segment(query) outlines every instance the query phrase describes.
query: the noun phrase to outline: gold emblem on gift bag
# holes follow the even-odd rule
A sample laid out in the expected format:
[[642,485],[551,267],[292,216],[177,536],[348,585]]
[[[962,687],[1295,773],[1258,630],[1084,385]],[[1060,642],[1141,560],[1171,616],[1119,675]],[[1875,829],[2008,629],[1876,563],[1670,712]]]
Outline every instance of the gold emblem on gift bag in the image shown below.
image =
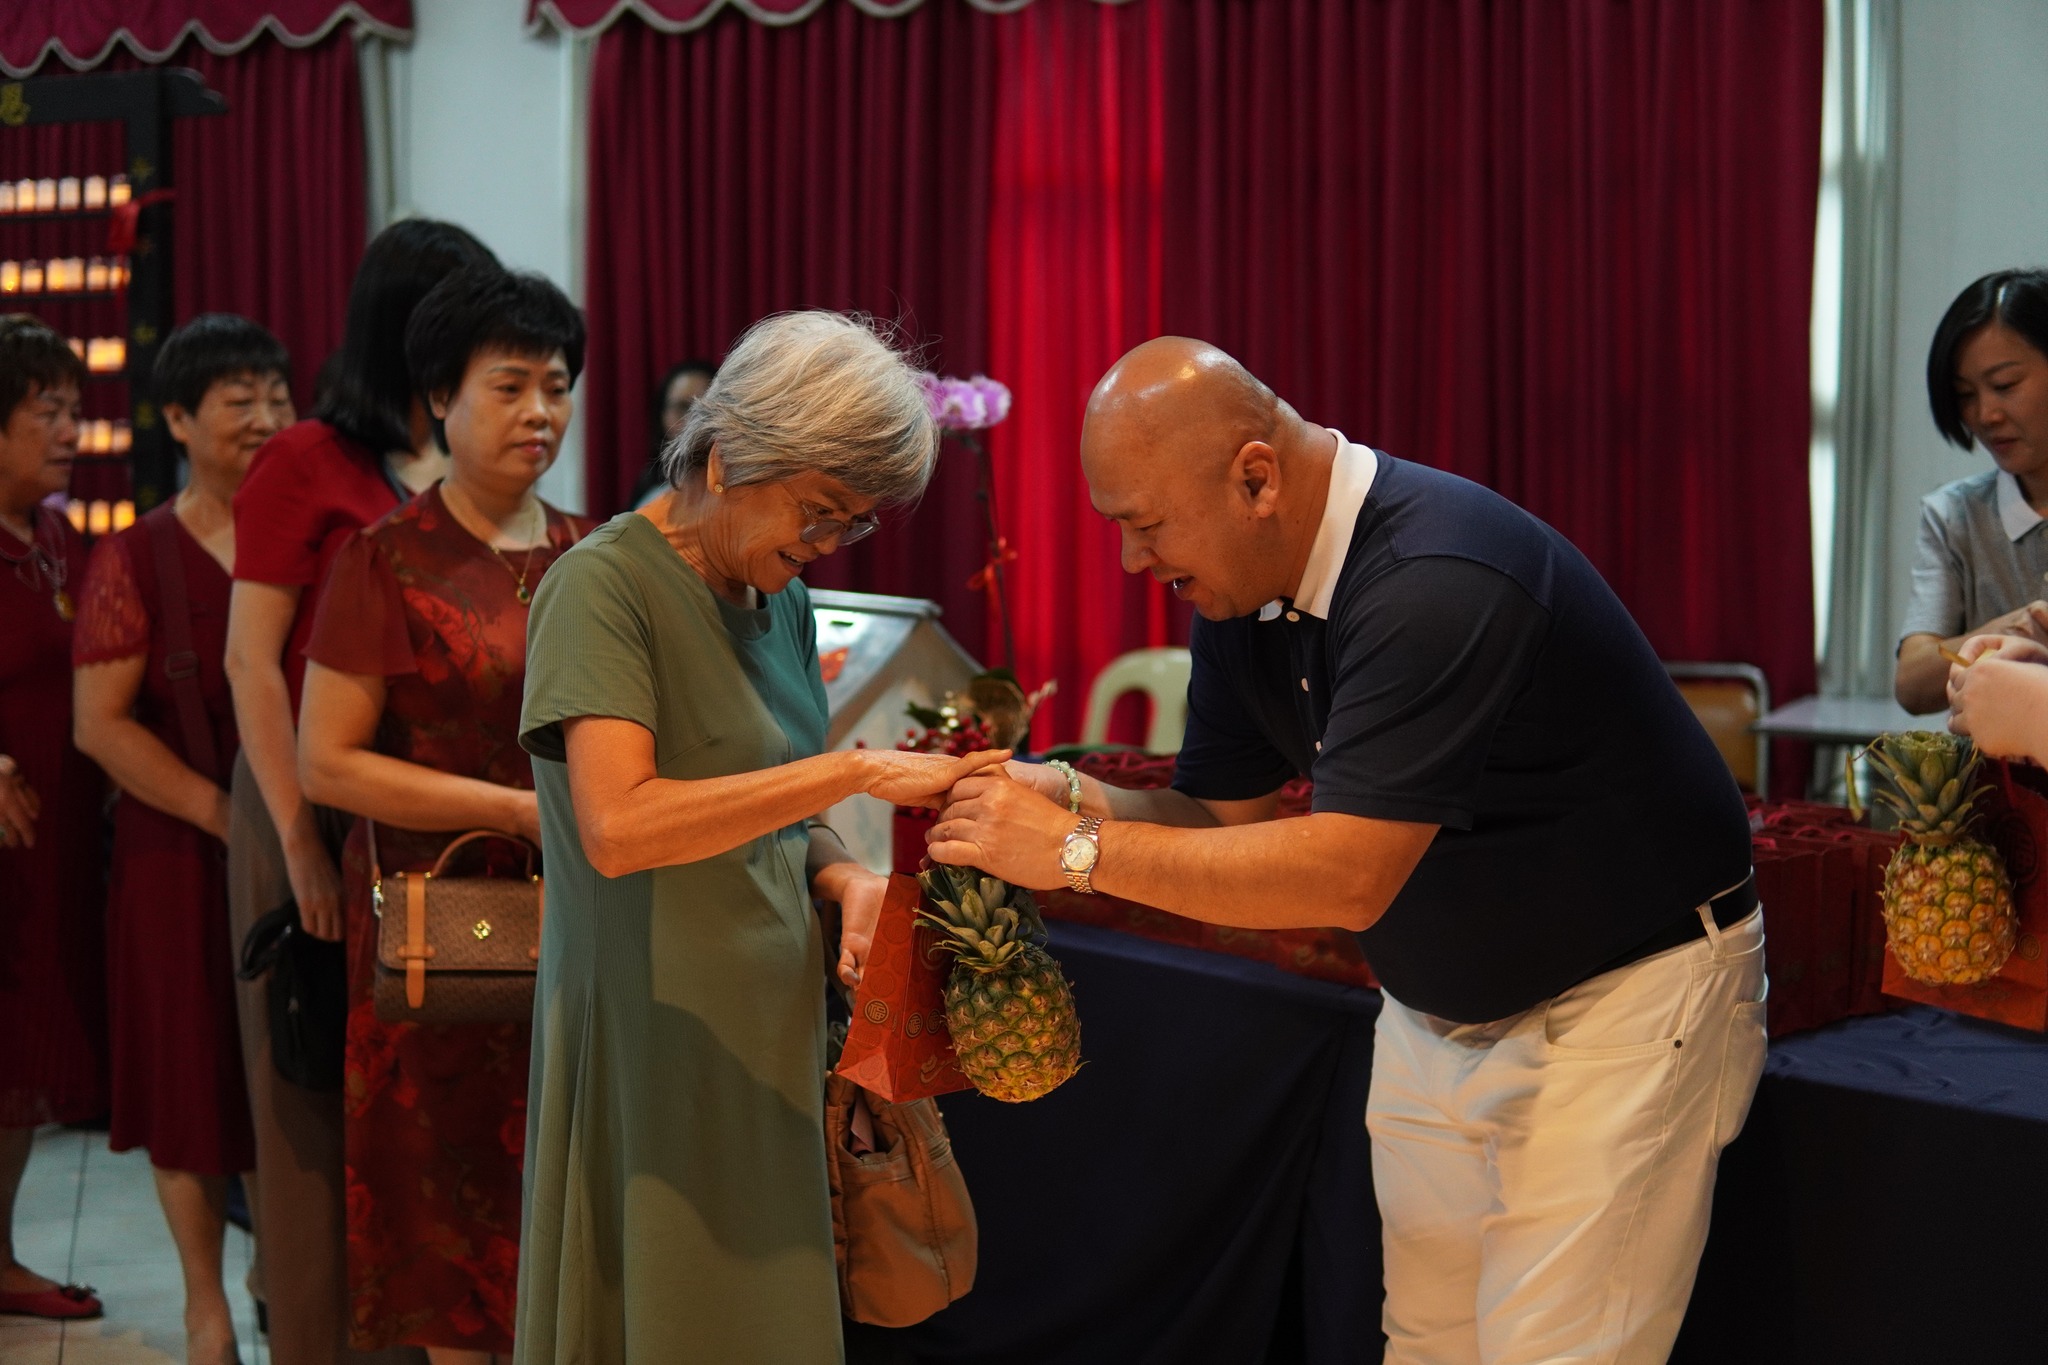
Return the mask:
[[18,127],[26,122],[31,111],[23,95],[23,86],[18,82],[0,86],[0,122],[12,127]]
[[487,920],[479,920],[472,930],[475,937],[480,941],[487,939],[492,931],[491,926]]

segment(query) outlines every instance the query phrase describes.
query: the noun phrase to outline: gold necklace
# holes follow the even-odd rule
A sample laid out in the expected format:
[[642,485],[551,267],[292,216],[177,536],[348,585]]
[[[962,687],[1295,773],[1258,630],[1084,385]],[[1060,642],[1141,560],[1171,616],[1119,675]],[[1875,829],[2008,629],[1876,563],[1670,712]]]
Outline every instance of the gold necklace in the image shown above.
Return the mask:
[[[68,566],[61,553],[53,555],[42,544],[39,506],[30,510],[26,553],[18,558],[0,551],[0,559],[13,567],[16,578],[32,591],[39,591],[46,583],[50,592],[53,609],[61,621],[69,623],[75,619],[75,605],[66,588]],[[23,538],[9,524],[7,528],[17,539]]]
[[487,541],[486,546],[505,568],[507,572],[513,574],[516,581],[515,596],[522,605],[530,605],[531,594],[527,584],[527,576],[530,571],[534,553],[545,538],[546,526],[545,511],[540,511],[540,526],[534,537],[530,537],[530,542],[522,567],[515,572],[511,563],[496,546]]

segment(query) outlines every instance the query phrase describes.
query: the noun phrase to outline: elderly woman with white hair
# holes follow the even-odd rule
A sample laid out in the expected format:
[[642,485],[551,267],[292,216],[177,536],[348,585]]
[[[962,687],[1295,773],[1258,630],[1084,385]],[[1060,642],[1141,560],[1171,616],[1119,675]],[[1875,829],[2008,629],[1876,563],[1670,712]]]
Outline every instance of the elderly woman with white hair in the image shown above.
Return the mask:
[[955,758],[863,749],[825,753],[826,707],[803,568],[877,529],[876,507],[914,501],[932,473],[938,438],[914,369],[864,323],[829,311],[771,316],[744,333],[664,457],[673,492],[600,528],[553,566],[533,604],[521,740],[534,757],[548,885],[534,1025],[516,1340],[521,1361],[822,1364],[842,1357],[822,1114],[825,964],[812,897],[842,906],[839,976],[857,981],[886,883],[854,862],[815,814],[856,793],[923,805],[1002,753]]

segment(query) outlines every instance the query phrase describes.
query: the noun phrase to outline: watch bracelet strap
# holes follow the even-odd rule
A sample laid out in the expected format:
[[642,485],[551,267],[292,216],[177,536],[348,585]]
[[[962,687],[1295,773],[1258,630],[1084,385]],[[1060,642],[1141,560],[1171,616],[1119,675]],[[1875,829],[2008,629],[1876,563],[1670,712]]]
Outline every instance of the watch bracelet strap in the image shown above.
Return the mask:
[[1077,872],[1063,869],[1072,889],[1083,894],[1096,894],[1092,885],[1092,874],[1095,865],[1099,865],[1100,852],[1099,831],[1105,819],[1099,816],[1082,817],[1081,825],[1068,837],[1085,836],[1095,841],[1097,850],[1097,862],[1085,871]]

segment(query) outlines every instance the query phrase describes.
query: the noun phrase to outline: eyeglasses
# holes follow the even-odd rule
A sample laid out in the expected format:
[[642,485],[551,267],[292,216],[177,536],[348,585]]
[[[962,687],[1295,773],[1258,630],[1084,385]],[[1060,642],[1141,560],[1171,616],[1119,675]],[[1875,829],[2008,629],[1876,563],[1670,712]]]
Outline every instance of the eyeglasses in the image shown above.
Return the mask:
[[840,546],[851,545],[879,530],[880,520],[872,513],[859,514],[847,520],[830,515],[824,510],[798,500],[798,505],[806,521],[798,536],[803,543],[813,545],[837,537]]

